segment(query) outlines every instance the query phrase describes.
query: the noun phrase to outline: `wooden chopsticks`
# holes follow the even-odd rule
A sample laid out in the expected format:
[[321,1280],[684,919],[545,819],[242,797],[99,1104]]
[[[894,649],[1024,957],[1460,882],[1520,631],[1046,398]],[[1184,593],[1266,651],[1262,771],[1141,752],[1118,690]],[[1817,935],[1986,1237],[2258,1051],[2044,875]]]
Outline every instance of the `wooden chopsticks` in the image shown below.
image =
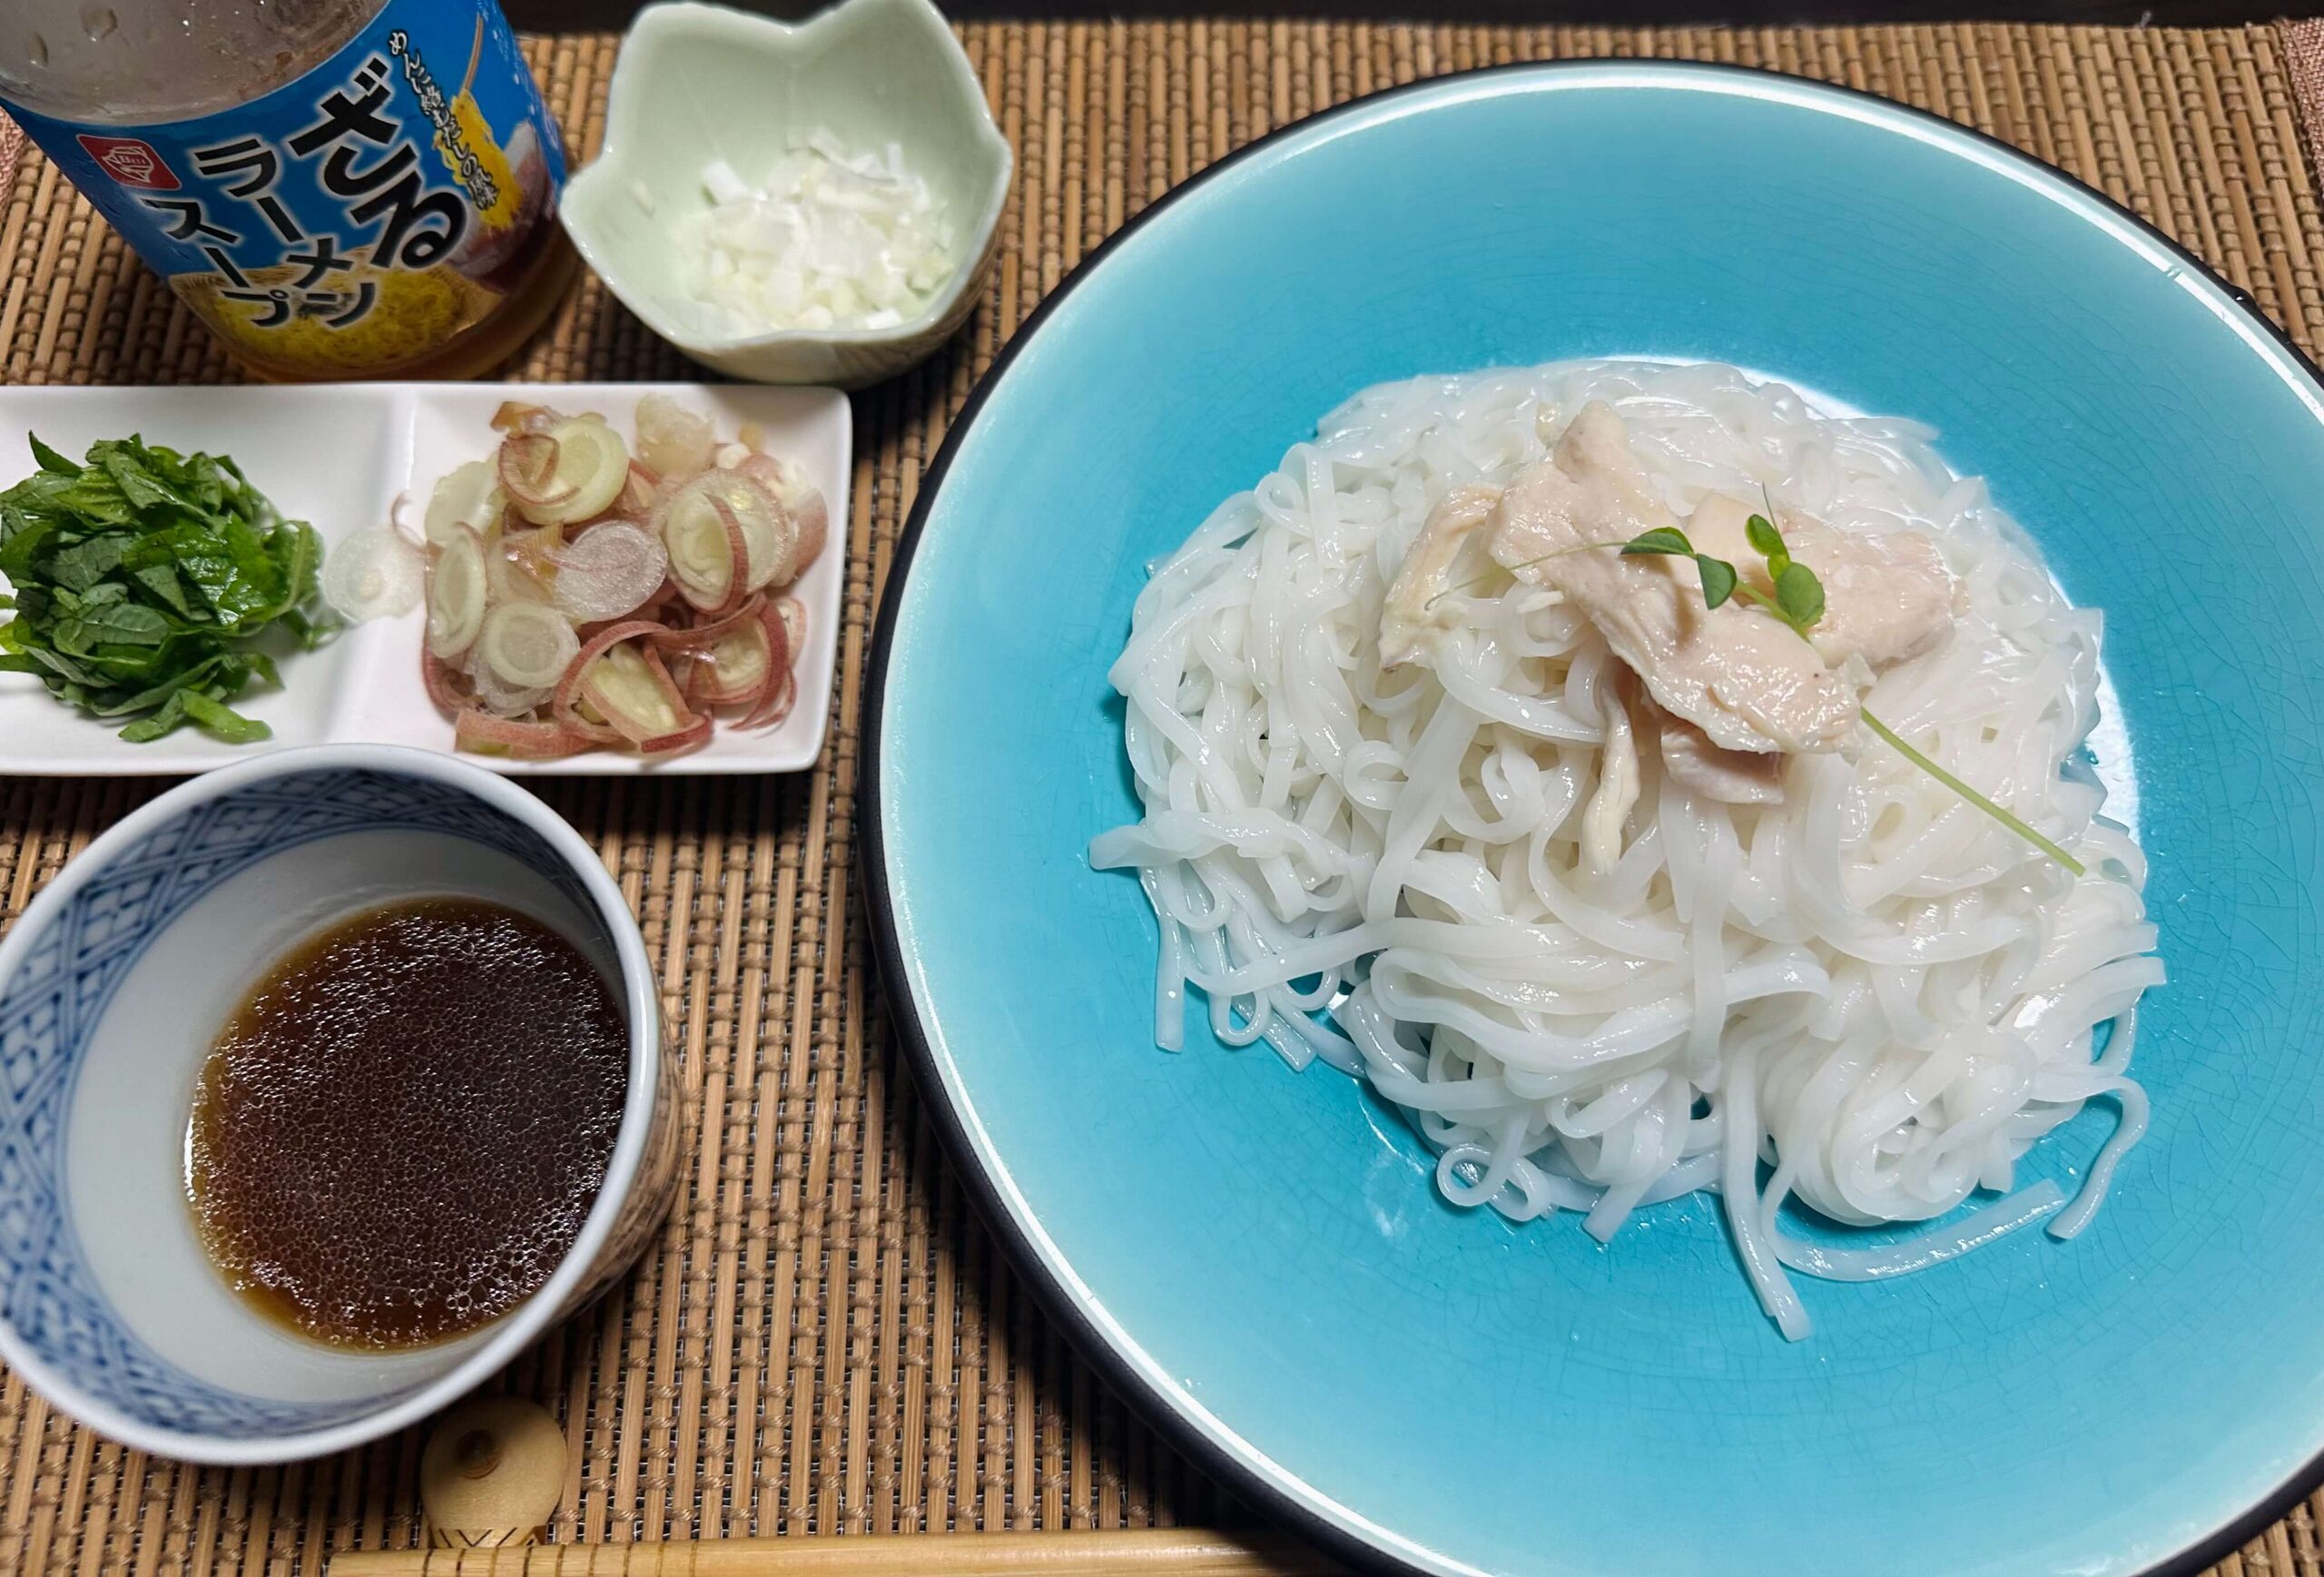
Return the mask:
[[328,1577],[1322,1577],[1344,1569],[1280,1533],[1160,1529],[779,1537],[693,1542],[562,1544],[344,1552],[330,1560]]

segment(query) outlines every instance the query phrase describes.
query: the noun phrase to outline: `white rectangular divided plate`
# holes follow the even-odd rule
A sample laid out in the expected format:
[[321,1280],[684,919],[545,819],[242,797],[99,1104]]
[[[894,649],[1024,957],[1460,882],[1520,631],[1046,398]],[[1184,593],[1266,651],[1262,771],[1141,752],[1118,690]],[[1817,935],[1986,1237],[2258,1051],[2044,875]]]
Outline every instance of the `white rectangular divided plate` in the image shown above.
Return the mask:
[[[821,754],[832,687],[850,517],[851,429],[848,400],[832,389],[686,384],[382,383],[295,387],[0,389],[0,488],[34,470],[27,433],[77,460],[94,440],[138,433],[151,444],[230,455],[287,516],[312,522],[328,546],[386,520],[399,495],[408,493],[415,519],[438,478],[461,462],[489,457],[498,439],[488,420],[504,399],[537,401],[570,412],[599,411],[630,439],[637,399],[657,391],[710,417],[722,440],[748,420],[763,428],[768,450],[800,464],[827,498],[831,525],[825,548],[792,590],[807,609],[807,634],[796,659],[797,700],[782,724],[751,733],[722,726],[704,748],[653,764],[609,751],[538,764],[467,756],[500,772],[528,774],[733,774],[803,770]],[[34,676],[0,674],[0,775],[192,774],[263,751],[326,743],[393,744],[450,753],[454,729],[426,696],[419,662],[424,614],[352,626],[321,650],[283,658],[281,690],[253,690],[232,705],[271,726],[274,738],[259,745],[230,746],[190,727],[143,745],[119,740],[121,723],[89,719],[54,701]]]

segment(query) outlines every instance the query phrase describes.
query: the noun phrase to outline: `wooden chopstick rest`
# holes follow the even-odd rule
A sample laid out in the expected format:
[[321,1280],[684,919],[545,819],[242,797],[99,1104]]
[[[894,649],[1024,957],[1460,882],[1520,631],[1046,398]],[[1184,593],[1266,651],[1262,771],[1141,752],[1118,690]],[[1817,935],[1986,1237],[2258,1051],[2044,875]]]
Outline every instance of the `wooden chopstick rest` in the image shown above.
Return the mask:
[[429,1543],[437,1548],[470,1549],[536,1544],[544,1539],[562,1494],[567,1464],[566,1442],[551,1414],[536,1404],[511,1395],[472,1398],[445,1412],[425,1447],[419,1471],[421,1502],[428,1517]]

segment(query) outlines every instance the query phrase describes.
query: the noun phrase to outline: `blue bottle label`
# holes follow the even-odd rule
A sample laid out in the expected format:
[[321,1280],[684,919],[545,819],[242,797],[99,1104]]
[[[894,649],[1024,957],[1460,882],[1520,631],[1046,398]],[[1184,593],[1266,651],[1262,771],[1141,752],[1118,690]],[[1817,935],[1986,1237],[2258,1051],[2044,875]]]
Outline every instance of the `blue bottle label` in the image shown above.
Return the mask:
[[428,353],[490,313],[550,241],[566,166],[561,139],[495,0],[393,0],[326,62],[256,100],[206,116],[137,127],[80,124],[12,108],[16,121],[159,274],[230,343],[262,364],[290,374],[330,376],[380,371]]

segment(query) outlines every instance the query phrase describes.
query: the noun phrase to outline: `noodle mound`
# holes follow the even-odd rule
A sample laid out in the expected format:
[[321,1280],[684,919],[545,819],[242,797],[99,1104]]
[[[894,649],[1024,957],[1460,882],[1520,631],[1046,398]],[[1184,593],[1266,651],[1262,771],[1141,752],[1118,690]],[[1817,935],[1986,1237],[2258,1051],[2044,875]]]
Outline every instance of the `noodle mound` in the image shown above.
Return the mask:
[[[1795,1339],[1808,1322],[1782,1270],[1862,1280],[1923,1268],[2037,1219],[2062,1239],[2083,1227],[2146,1119],[2145,1095],[2127,1076],[2138,997],[2164,976],[2141,898],[2145,862],[2131,834],[2106,820],[2081,744],[2098,716],[2100,616],[2071,606],[1980,480],[1955,478],[1910,422],[1823,418],[1791,390],[1718,366],[1576,362],[1381,386],[1357,396],[1153,570],[1111,681],[1128,699],[1126,743],[1145,818],[1095,840],[1093,863],[1136,869],[1161,922],[1157,1039],[1179,1046],[1187,982],[1206,992],[1212,1032],[1228,1045],[1265,1040],[1295,1069],[1320,1058],[1399,1104],[1438,1155],[1444,1196],[1523,1221],[1570,1208],[1602,1241],[1636,1208],[1701,1188],[1719,1192],[1741,1262],[1772,1318]],[[1616,860],[1595,870],[1581,847],[1622,670],[1596,631],[1554,593],[1495,577],[1455,587],[1460,618],[1432,657],[1383,671],[1378,646],[1384,596],[1432,508],[1456,486],[1507,483],[1592,399],[1610,403],[1666,503],[1683,516],[1714,491],[1876,535],[1914,526],[1935,537],[1965,607],[1942,645],[1873,677],[1863,704],[1940,764],[2074,854],[2090,872],[2079,879],[1862,730],[1842,753],[1785,757],[1780,803],[1728,805],[1672,783],[1648,745]],[[2015,1164],[2039,1139],[2102,1095],[2122,1114],[2073,1201],[2046,1180],[2013,1194]],[[1946,1221],[1908,1242],[1848,1249],[1785,1236],[1777,1212],[1792,1198],[1838,1224]],[[1981,1190],[2004,1196],[1955,1216]]]

